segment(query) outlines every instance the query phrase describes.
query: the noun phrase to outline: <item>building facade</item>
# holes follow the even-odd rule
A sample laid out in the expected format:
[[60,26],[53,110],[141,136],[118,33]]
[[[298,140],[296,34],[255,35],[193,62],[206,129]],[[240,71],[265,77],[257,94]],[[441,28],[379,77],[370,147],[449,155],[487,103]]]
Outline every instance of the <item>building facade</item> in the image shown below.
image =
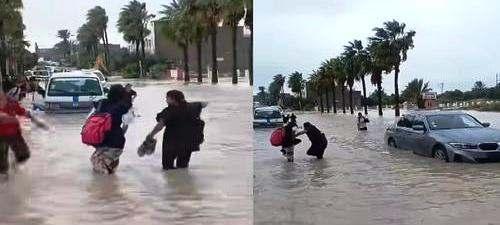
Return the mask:
[[[179,67],[182,68],[183,62],[183,53],[181,48],[176,44],[162,35],[161,29],[157,21],[152,26],[154,30],[148,39],[153,40],[150,44],[146,43],[146,51],[153,52],[157,56],[162,59],[172,62]],[[224,77],[231,76],[232,72],[233,59],[232,54],[232,33],[230,27],[224,26],[218,27],[217,42],[217,51],[218,71],[219,77]],[[249,31],[247,31],[245,27],[239,25],[237,32],[237,44],[236,48],[237,52],[237,63],[238,73],[242,76],[248,75],[249,63],[249,58],[250,38]],[[211,59],[212,52],[209,37],[202,43],[201,62],[204,76],[206,76],[211,69],[212,64]],[[194,43],[188,47],[188,63],[190,71],[190,76],[196,76],[198,66],[197,51]]]

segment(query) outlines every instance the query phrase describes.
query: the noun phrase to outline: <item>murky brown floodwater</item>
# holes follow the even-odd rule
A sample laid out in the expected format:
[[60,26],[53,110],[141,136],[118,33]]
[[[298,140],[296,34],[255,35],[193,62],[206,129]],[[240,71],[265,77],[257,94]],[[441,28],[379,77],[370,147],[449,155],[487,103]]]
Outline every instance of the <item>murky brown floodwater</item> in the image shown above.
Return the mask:
[[[138,94],[135,104],[137,111],[142,117],[136,119],[126,135],[127,139],[126,146],[116,174],[111,176],[96,175],[92,172],[89,159],[92,149],[82,144],[80,140],[80,128],[86,115],[79,114],[67,115],[41,115],[54,127],[54,131],[44,132],[37,130],[25,131],[25,135],[32,149],[32,157],[26,165],[12,172],[8,180],[0,180],[0,224],[38,225],[97,224],[253,224],[252,205],[253,168],[251,116],[251,91],[247,83],[240,86],[224,85],[184,85],[136,83],[135,88]],[[184,91],[188,100],[202,100],[210,102],[202,115],[206,123],[206,140],[201,151],[193,155],[189,169],[164,172],[161,168],[161,145],[159,141],[155,155],[143,158],[137,156],[136,150],[155,122],[155,115],[165,106],[164,97],[166,90],[176,88]],[[156,137],[161,139],[161,133]]]
[[[500,163],[481,164],[445,163],[429,158],[414,155],[409,151],[387,148],[383,142],[384,128],[394,120],[393,111],[386,111],[383,118],[376,116],[377,112],[370,111],[369,133],[359,133],[356,129],[353,116],[349,115],[306,114],[298,115],[298,123],[309,121],[318,126],[329,139],[329,144],[324,160],[319,161],[305,154],[309,144],[307,137],[300,137],[305,141],[296,147],[295,163],[287,163],[277,148],[271,147],[268,140],[271,130],[267,129],[255,130],[254,137],[255,156],[254,161],[255,174],[254,187],[254,214],[256,224],[297,224],[388,225],[392,224],[403,225],[428,224],[432,225],[447,224],[453,225],[488,224],[500,224]],[[493,126],[500,127],[500,113],[469,112],[480,120],[491,122]]]

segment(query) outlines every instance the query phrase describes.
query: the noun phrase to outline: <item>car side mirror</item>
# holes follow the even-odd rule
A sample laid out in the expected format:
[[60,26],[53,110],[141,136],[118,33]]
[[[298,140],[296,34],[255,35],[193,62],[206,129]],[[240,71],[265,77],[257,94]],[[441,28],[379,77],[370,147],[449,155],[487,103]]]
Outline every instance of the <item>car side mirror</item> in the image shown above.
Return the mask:
[[109,93],[109,91],[110,91],[108,87],[103,87],[104,94],[105,93]]
[[481,124],[485,127],[490,127],[491,124],[487,122]]
[[105,77],[105,81],[109,81],[108,77]]
[[412,128],[413,130],[420,131],[425,131],[425,127],[422,125],[413,125]]

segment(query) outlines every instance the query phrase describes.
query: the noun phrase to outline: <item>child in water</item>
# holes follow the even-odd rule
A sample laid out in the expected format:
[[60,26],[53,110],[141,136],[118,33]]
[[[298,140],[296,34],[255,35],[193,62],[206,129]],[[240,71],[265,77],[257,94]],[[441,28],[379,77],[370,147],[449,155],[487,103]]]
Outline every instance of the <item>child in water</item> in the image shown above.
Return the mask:
[[294,128],[297,127],[296,118],[297,117],[293,114],[290,116],[284,116],[283,118],[285,135],[282,146],[282,150],[281,151],[286,158],[287,158],[288,162],[293,162],[294,160],[294,146],[300,143],[301,141],[302,140],[295,138],[299,135]]
[[370,122],[369,121],[366,117],[363,116],[361,112],[358,113],[357,122],[357,126],[359,131],[366,131],[367,129],[366,123]]

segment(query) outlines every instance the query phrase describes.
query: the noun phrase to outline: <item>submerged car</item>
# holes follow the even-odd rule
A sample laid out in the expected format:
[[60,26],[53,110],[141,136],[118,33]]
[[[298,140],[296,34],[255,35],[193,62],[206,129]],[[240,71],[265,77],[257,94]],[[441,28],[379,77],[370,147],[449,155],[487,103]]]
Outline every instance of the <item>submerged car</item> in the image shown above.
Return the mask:
[[283,116],[281,108],[276,106],[270,106],[268,107],[259,107],[254,109],[254,117],[253,126],[254,128],[263,127],[275,127],[282,126],[283,124]]
[[76,112],[89,112],[92,108],[95,101],[105,98],[106,94],[105,95],[106,90],[101,84],[98,76],[94,74],[80,71],[74,71],[72,72],[56,73],[49,78],[45,90],[39,90],[39,92],[43,97],[43,109],[47,112],[59,113]]
[[474,117],[468,114],[461,112],[437,111],[415,111],[407,114],[401,117],[397,122],[386,129],[385,136],[386,143],[391,147],[411,150],[416,154],[434,158],[448,162],[483,162],[500,161],[500,130],[489,127],[490,123],[482,123]]

